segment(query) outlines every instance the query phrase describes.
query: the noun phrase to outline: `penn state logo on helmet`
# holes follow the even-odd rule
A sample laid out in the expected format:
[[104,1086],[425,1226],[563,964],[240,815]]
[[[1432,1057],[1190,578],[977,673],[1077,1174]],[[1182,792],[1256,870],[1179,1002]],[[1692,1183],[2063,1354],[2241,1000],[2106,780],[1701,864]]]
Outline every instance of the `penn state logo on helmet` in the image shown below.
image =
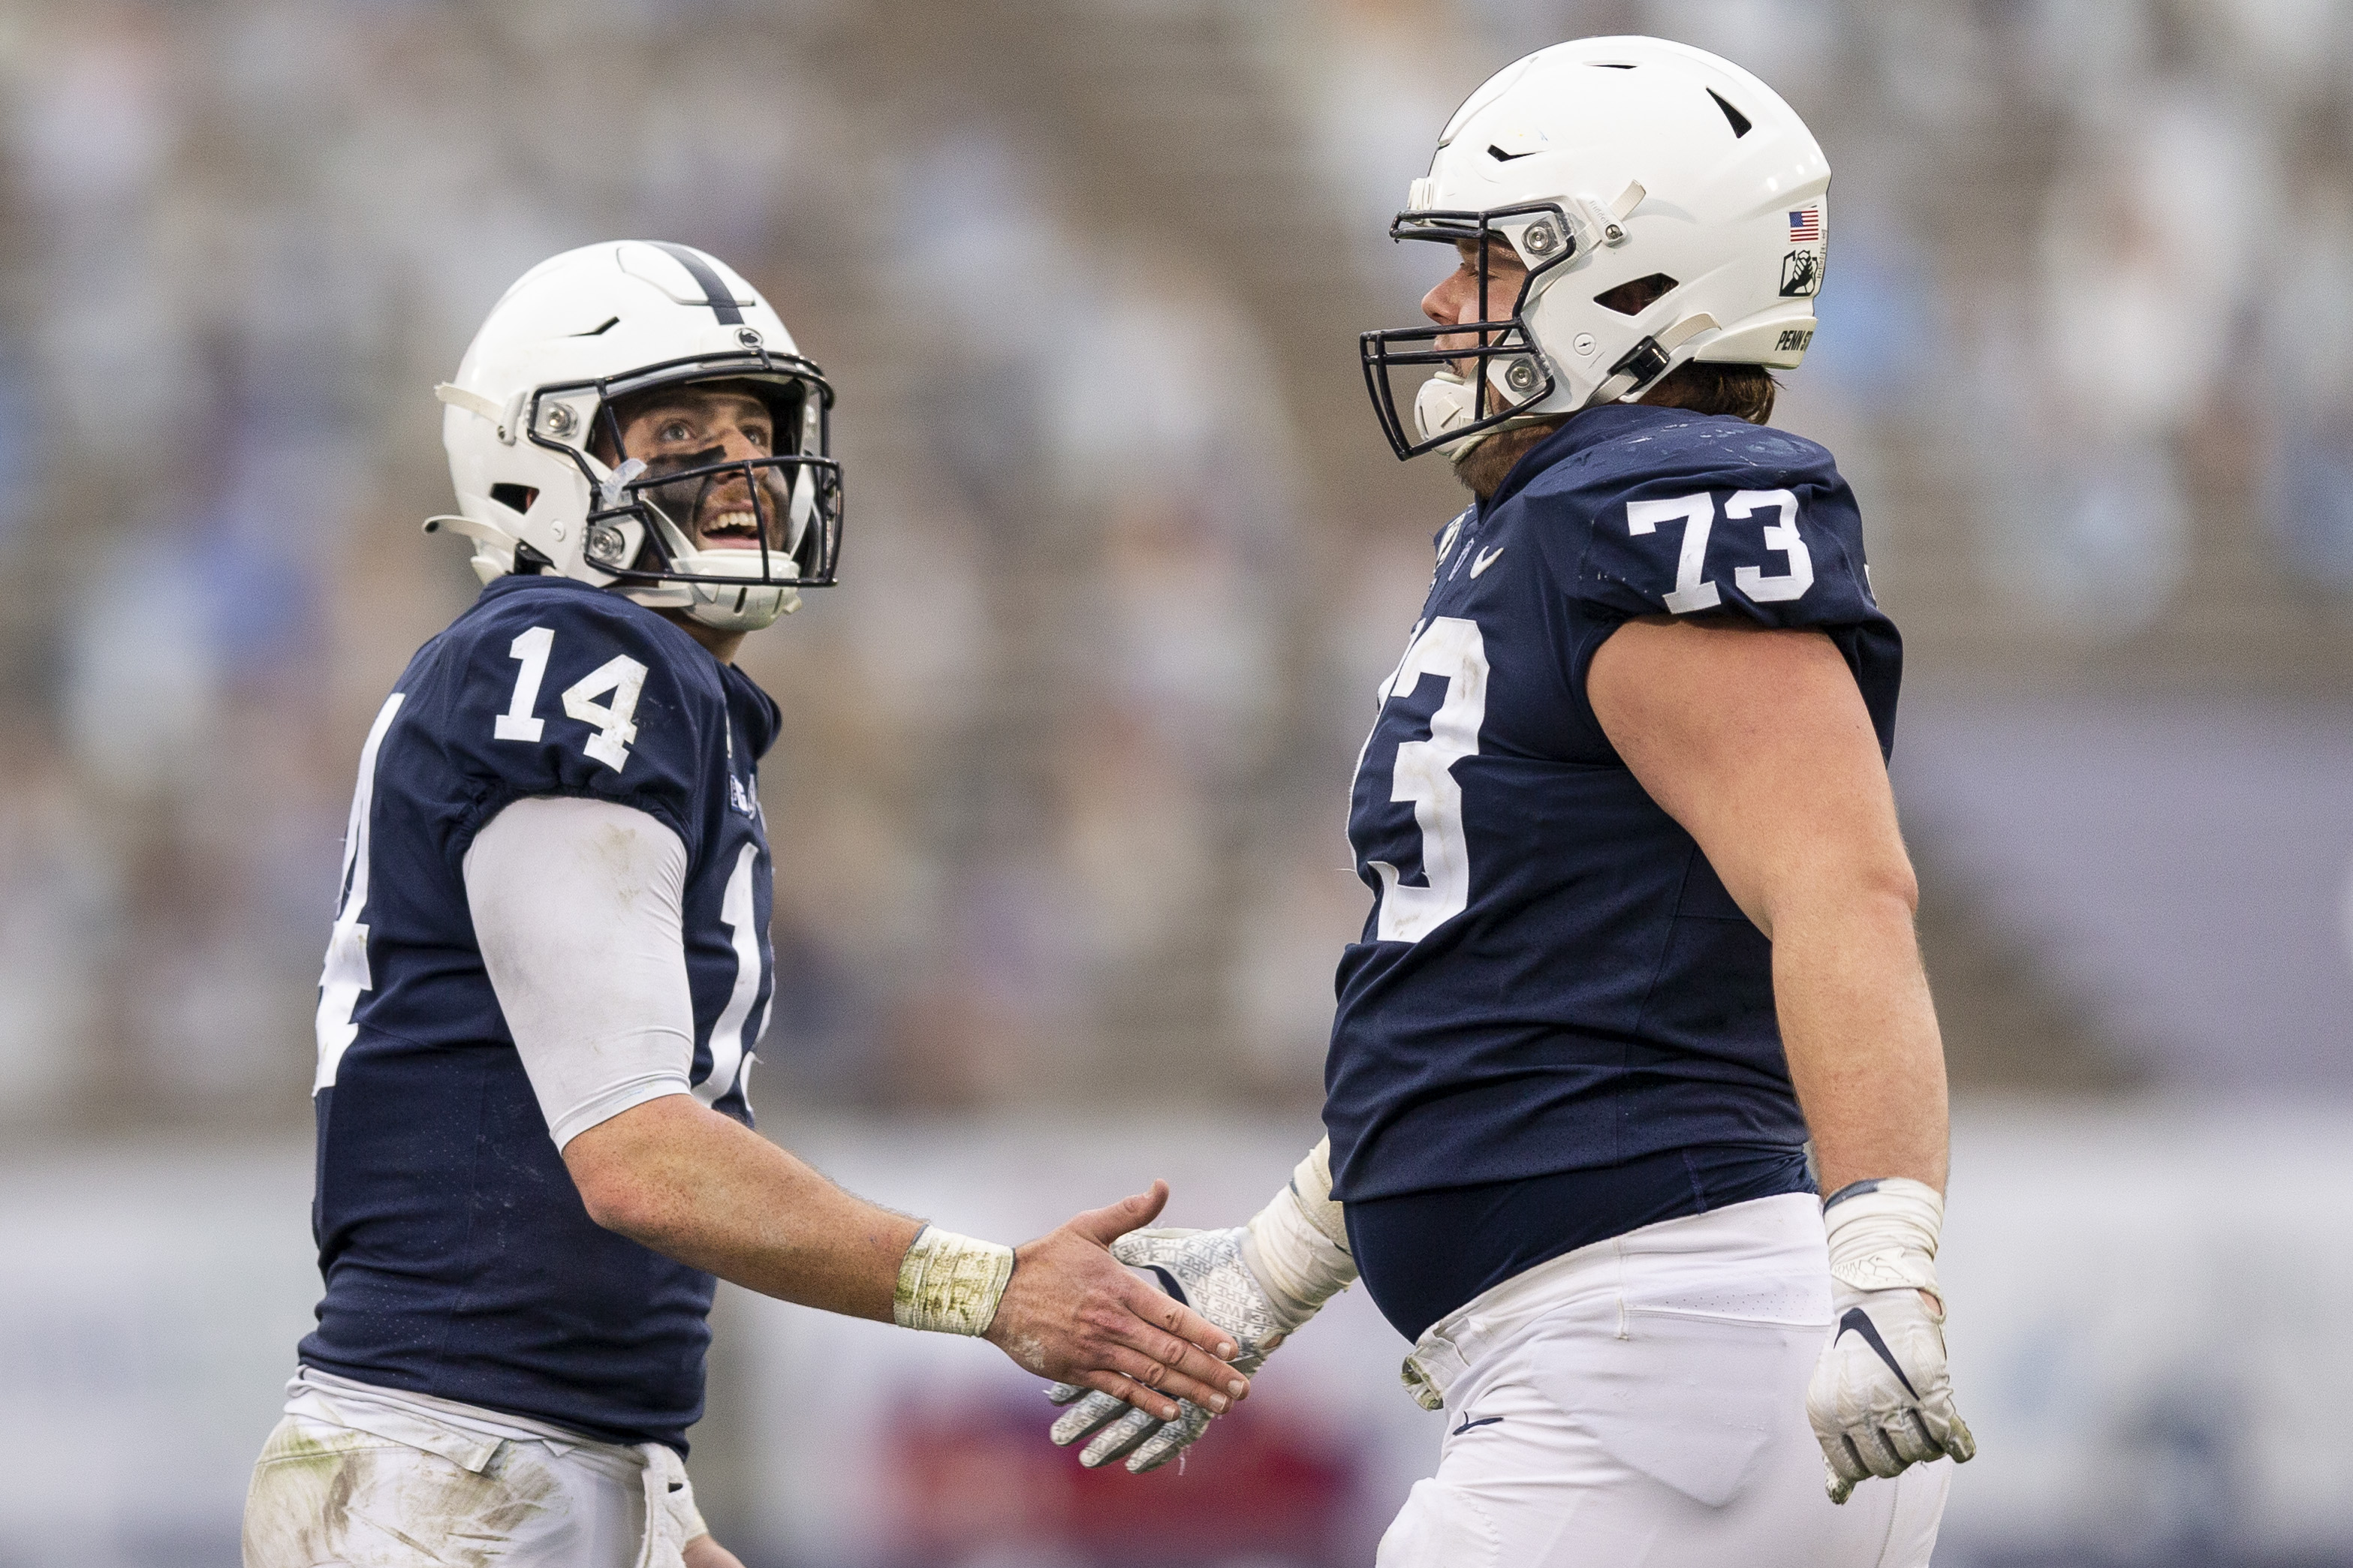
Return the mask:
[[[647,606],[681,609],[697,621],[729,632],[759,629],[798,606],[800,589],[834,583],[842,521],[843,479],[828,446],[833,390],[760,294],[721,260],[681,244],[610,240],[560,254],[532,268],[493,306],[452,378],[435,391],[446,406],[442,436],[460,511],[426,523],[471,538],[475,572],[486,582],[512,572],[548,571],[618,591]],[[765,447],[627,450],[625,415],[666,393],[718,390],[758,401]]]
[[[1826,258],[1828,163],[1817,142],[1791,108],[1754,75],[1708,52],[1652,37],[1597,37],[1559,44],[1514,61],[1472,93],[1444,128],[1428,175],[1413,182],[1391,237],[1475,245],[1482,321],[1363,333],[1360,353],[1366,384],[1385,434],[1401,459],[1442,447],[1457,462],[1493,431],[1639,395],[1677,365],[1692,360],[1795,368],[1811,340]],[[1488,302],[1490,242],[1510,246],[1528,272],[1514,298]]]

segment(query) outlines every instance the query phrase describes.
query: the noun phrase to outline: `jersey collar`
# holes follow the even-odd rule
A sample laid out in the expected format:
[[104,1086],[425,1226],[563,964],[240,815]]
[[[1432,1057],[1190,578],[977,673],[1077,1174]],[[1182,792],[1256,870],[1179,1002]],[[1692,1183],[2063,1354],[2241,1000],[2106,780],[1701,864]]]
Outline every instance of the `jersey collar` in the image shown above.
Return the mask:
[[1609,404],[1579,412],[1522,456],[1490,498],[1479,504],[1482,518],[1510,500],[1551,467],[1594,447],[1653,424],[1688,421],[1697,416],[1688,410],[1634,404]]
[[687,631],[657,612],[611,590],[553,574],[544,573],[533,574],[510,574],[491,580],[478,595],[477,606],[508,595],[527,592],[578,593],[597,595],[601,601],[626,605],[629,611],[663,628],[652,636],[673,640],[720,668],[731,668],[710,652]]

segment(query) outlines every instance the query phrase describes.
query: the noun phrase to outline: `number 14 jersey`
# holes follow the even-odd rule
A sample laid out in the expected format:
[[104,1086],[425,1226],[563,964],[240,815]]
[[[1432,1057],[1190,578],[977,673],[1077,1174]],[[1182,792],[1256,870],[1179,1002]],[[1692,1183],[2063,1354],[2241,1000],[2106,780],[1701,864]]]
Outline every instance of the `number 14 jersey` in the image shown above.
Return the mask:
[[584,584],[546,576],[505,576],[414,658],[377,716],[364,749],[318,1013],[316,1237],[326,1290],[301,1362],[359,1381],[535,1417],[614,1441],[684,1443],[702,1408],[712,1277],[659,1255],[591,1222],[553,1140],[478,952],[463,870],[475,835],[512,801],[534,796],[588,796],[643,810],[679,836],[688,851],[681,927],[695,1033],[690,1080],[705,1105],[750,1124],[744,1079],[771,995],[771,867],[754,768],[780,729],[776,705],[748,679],[652,611]]
[[1448,525],[1423,615],[1380,702],[1355,780],[1348,828],[1358,873],[1377,896],[1360,941],[1345,950],[1325,1083],[1336,1195],[1355,1201],[1606,1166],[1672,1149],[1707,1145],[1797,1149],[1806,1140],[1775,1016],[1769,942],[1736,907],[1697,845],[1644,791],[1605,736],[1585,694],[1590,658],[1615,628],[1638,616],[1706,615],[1828,634],[1852,668],[1884,752],[1891,744],[1901,659],[1899,637],[1871,595],[1856,502],[1822,447],[1781,430],[1677,410],[1617,404],[1578,414],[1525,457],[1495,494]]

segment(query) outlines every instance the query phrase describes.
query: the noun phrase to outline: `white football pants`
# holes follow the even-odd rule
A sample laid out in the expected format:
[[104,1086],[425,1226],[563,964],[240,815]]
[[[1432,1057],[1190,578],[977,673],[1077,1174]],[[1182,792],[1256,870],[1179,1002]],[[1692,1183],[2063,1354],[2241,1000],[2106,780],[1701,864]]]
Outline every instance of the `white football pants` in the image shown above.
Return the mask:
[[620,1446],[596,1442],[513,1416],[332,1378],[306,1370],[289,1388],[294,1396],[256,1464],[243,1522],[244,1568],[412,1568],[422,1563],[482,1568],[681,1568],[682,1544],[704,1532],[680,1458],[663,1445]]
[[1953,1467],[1946,1459],[1861,1485],[1842,1507],[1826,1499],[1823,1458],[1805,1412],[1806,1387],[1831,1321],[1824,1226],[1815,1198],[1788,1194],[1647,1226],[1556,1258],[1496,1286],[1424,1333],[1409,1363],[1444,1396],[1447,1425],[1437,1476],[1419,1482],[1379,1546],[1377,1568],[1923,1568],[1930,1560]]

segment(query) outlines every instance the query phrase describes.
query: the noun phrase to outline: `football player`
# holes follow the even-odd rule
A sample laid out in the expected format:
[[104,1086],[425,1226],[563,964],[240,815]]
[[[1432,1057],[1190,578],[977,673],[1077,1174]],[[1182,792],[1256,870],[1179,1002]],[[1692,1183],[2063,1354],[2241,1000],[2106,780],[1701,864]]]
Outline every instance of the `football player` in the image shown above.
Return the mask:
[[1018,1249],[959,1236],[853,1197],[752,1131],[745,1079],[771,1000],[771,853],[754,768],[784,727],[778,706],[733,665],[738,644],[834,577],[843,490],[828,437],[833,392],[757,292],[715,258],[680,245],[618,241],[561,254],[530,271],[496,304],[439,399],[460,514],[427,523],[470,538],[484,592],[412,659],[365,737],[317,1012],[315,1232],[326,1291],[248,1499],[243,1550],[250,1568],[475,1562],[586,1568],[733,1563],[703,1530],[681,1462],[702,1401],[714,1275],[785,1300],[924,1330],[988,1337],[1021,1364],[1176,1417],[1176,1396],[1219,1409],[1246,1394],[1230,1335],[1128,1274],[1103,1245],[1158,1212],[1166,1187],[1085,1215]]
[[[1141,1231],[1115,1247],[1235,1333],[1249,1369],[1356,1275],[1413,1347],[1403,1375],[1418,1400],[1449,1413],[1436,1477],[1416,1485],[1379,1550],[1384,1568],[1920,1564],[1929,1558],[1951,1468],[1974,1451],[1947,1381],[1936,1270],[1947,1131],[1942,1047],[1912,928],[1916,892],[1887,783],[1901,644],[1870,588],[1856,500],[1822,447],[1768,427],[1777,369],[1797,366],[1811,338],[1826,247],[1828,163],[1799,117],[1755,76],[1696,48],[1617,37],[1561,44],[1508,66],[1460,108],[1390,232],[1451,248],[1419,328],[1365,334],[1362,363],[1380,422],[1400,458],[1442,450],[1476,500],[1438,534],[1436,574],[1357,764],[1348,830],[1374,907],[1340,963],[1322,1142],[1261,1214],[1233,1231]],[[1201,1412],[1170,1424],[1068,1386],[1053,1438],[1146,1470],[1198,1436]]]

